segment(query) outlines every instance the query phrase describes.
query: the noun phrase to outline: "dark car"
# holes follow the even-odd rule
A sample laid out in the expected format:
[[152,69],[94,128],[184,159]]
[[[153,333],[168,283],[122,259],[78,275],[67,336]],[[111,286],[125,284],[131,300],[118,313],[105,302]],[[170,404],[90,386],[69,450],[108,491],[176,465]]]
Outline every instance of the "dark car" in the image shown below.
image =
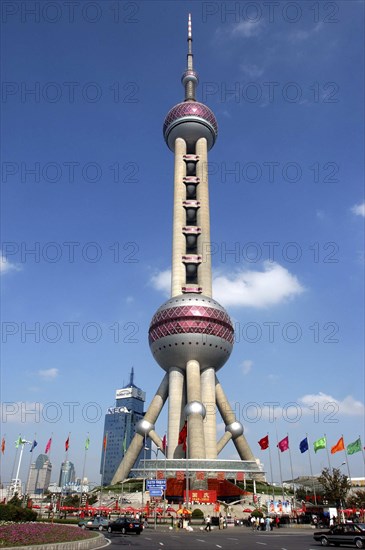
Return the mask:
[[139,535],[143,529],[141,522],[137,519],[129,517],[121,517],[110,523],[107,529],[109,533],[114,532],[119,532],[123,534],[130,533],[135,533]]
[[98,517],[94,518],[90,518],[83,520],[78,523],[78,526],[82,528],[83,529],[97,530],[101,531],[107,528],[109,524],[109,520],[106,519],[101,517]]
[[320,542],[322,546],[328,546],[332,544],[339,547],[341,544],[348,545],[353,545],[357,548],[365,548],[365,523],[350,523],[348,524],[340,524],[332,527],[328,530],[320,531],[315,532],[313,536],[315,540]]

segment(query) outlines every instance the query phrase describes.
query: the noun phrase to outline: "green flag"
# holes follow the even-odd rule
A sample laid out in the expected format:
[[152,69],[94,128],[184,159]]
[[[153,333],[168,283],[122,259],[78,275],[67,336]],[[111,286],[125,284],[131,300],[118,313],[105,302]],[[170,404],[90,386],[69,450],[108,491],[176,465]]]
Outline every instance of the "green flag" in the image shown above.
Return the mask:
[[88,450],[90,444],[90,440],[88,436],[85,442],[85,450]]
[[322,437],[314,442],[314,450],[315,454],[318,450],[322,449],[325,449],[326,447],[326,437]]
[[351,443],[347,446],[347,454],[351,455],[357,452],[360,452],[361,450],[361,441],[360,436],[357,440]]
[[124,455],[126,453],[127,445],[127,435],[126,431],[124,436],[123,443],[123,451]]
[[20,447],[18,446],[24,444],[25,442],[20,435],[19,437],[16,441],[15,444],[16,448]]

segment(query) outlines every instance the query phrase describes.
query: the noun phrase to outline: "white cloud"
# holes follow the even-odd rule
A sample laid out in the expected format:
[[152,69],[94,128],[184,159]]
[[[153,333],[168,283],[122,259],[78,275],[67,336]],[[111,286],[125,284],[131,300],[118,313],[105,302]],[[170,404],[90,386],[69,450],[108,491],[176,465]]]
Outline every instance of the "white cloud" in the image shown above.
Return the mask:
[[342,400],[337,399],[330,395],[320,392],[317,394],[308,394],[301,397],[298,401],[307,407],[308,407],[308,413],[314,414],[316,406],[326,414],[326,411],[329,416],[339,414],[350,416],[357,416],[364,415],[365,411],[364,404],[359,401],[356,401],[351,395],[347,396]]
[[166,295],[169,295],[171,290],[171,270],[166,270],[161,272],[160,272],[152,276],[151,281],[152,286],[157,290],[162,292]]
[[264,73],[264,69],[254,64],[250,64],[246,63],[248,64],[242,64],[240,67],[243,72],[251,78],[259,78]]
[[362,203],[354,205],[351,209],[352,213],[359,216],[365,217],[365,201]]
[[0,272],[1,274],[5,274],[11,271],[19,271],[22,269],[16,264],[12,263],[8,260],[0,253]]
[[[278,304],[301,294],[305,289],[299,282],[296,276],[290,274],[288,270],[274,262],[267,261],[263,263],[264,271],[256,271],[244,270],[229,274],[222,274],[216,275],[213,281],[213,296],[220,303],[225,306],[264,308]],[[153,275],[150,282],[153,287],[167,296],[169,296],[171,288],[171,270],[166,270]]]
[[265,261],[263,265],[264,271],[254,271],[244,270],[237,272],[232,275],[219,275],[213,280],[214,296],[216,300],[226,306],[264,308],[270,306],[276,305],[303,293],[305,289],[299,282],[296,276],[292,275],[287,269],[274,262]]
[[241,21],[237,24],[232,27],[231,32],[232,36],[242,36],[245,38],[251,38],[252,36],[256,36],[261,33],[263,27],[261,19],[259,22],[249,21]]
[[41,377],[45,379],[49,380],[53,379],[57,377],[59,373],[59,370],[56,368],[52,368],[44,370],[39,370],[37,374]]
[[242,362],[241,368],[244,375],[248,374],[251,370],[253,365],[254,364],[252,360],[247,359]]
[[323,22],[318,22],[315,26],[308,30],[295,30],[291,32],[288,36],[291,43],[303,42],[303,41],[307,40],[317,33],[321,30],[323,26]]

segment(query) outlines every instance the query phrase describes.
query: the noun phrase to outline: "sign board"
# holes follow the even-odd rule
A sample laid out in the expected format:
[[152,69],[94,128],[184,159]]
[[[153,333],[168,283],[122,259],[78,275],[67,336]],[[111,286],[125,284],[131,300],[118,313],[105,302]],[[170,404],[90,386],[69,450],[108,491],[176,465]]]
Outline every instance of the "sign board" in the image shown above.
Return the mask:
[[150,488],[149,493],[151,498],[152,497],[161,497],[163,494],[163,490],[160,488]]
[[[217,502],[217,494],[216,490],[189,490],[189,502],[213,503]],[[184,491],[184,500],[186,500],[186,491]]]
[[151,480],[147,479],[146,482],[147,489],[149,490],[157,488],[162,490],[162,491],[166,489],[166,479],[159,479]]

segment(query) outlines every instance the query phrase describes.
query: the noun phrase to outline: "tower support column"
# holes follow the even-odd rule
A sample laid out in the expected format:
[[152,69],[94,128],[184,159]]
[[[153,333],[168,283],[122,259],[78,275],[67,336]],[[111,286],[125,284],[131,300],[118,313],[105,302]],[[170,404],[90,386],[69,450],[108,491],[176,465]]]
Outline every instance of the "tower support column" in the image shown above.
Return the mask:
[[183,206],[183,202],[186,197],[186,189],[182,179],[186,174],[186,164],[182,156],[186,154],[186,142],[181,138],[175,139],[175,148],[174,152],[175,156],[174,177],[174,201],[173,224],[172,259],[171,295],[172,296],[180,295],[186,279],[185,266],[182,262],[182,257],[185,253],[186,245],[185,237],[182,231],[182,229],[186,222],[186,214]]
[[204,138],[199,138],[196,144],[196,154],[200,156],[197,164],[196,173],[200,179],[200,183],[197,188],[197,198],[200,203],[200,208],[198,212],[198,224],[201,228],[201,233],[198,239],[198,253],[202,258],[198,273],[198,278],[199,284],[202,288],[202,293],[207,296],[212,297],[211,255],[210,232],[209,192],[208,183],[208,163],[207,140]]
[[[188,459],[194,459],[192,458],[200,459],[205,458],[205,446],[203,422],[203,416],[199,413],[191,413],[188,418],[187,422],[188,430]],[[194,360],[187,361],[186,370],[187,392],[187,403],[193,402],[193,401],[201,403],[200,365],[198,361]]]
[[182,448],[182,447],[178,445],[179,434],[184,422],[183,415],[183,410],[186,403],[184,388],[184,374],[181,369],[173,367],[169,371],[169,389],[168,412],[168,459],[185,457]]
[[206,411],[206,416],[204,422],[204,433],[205,439],[206,459],[217,459],[217,445],[216,440],[217,436],[216,423],[216,407],[215,384],[215,369],[211,367],[204,370],[201,374],[201,381],[202,401]]

